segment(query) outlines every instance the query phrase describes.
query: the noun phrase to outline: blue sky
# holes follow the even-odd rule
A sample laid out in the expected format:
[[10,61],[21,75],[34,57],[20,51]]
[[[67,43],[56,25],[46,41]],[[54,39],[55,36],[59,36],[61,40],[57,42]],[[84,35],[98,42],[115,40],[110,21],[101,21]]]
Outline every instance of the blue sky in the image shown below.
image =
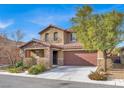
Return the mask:
[[[41,5],[43,4],[35,5],[29,5],[23,4],[25,5],[0,5],[0,31],[5,31],[9,34],[17,30],[22,30],[25,34],[26,35],[23,41],[28,41],[32,39],[33,38],[39,38],[38,32],[40,32],[43,28],[49,26],[47,25],[52,24],[63,28],[66,29],[71,27],[71,24],[70,19],[75,15],[76,11],[76,7],[81,6],[83,5],[75,4],[56,4],[58,5],[50,4],[52,5],[47,4]],[[96,5],[89,5],[92,6],[95,13],[102,13],[107,12],[113,10],[124,11],[124,5],[120,4],[100,4]]]

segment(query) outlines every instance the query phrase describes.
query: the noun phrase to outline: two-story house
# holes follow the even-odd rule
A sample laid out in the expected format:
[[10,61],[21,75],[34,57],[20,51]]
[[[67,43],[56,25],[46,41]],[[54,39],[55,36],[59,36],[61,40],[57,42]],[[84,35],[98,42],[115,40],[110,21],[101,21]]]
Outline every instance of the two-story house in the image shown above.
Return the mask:
[[20,47],[21,48],[24,55],[23,54],[24,59],[28,58],[32,56],[36,58],[37,60],[37,62],[43,62],[43,61],[51,67],[53,65],[65,65],[86,66],[95,66],[97,63],[97,55],[96,50],[94,53],[94,51],[92,52],[88,50],[83,48],[83,46],[79,43],[78,43],[76,39],[76,35],[74,31],[61,29],[61,28],[51,25],[50,25],[44,29],[40,32],[39,31],[40,36],[40,40],[38,40],[34,39]]

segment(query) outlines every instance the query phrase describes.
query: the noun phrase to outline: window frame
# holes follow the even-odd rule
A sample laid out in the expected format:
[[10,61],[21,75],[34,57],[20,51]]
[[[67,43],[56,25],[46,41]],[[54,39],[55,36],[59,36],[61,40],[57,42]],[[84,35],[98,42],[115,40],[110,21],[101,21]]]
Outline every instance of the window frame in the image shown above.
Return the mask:
[[77,41],[76,37],[76,33],[74,32],[72,32],[71,35],[71,40],[72,42],[76,42]]
[[53,38],[54,36],[54,41],[57,41],[58,39],[58,32],[54,32]]
[[49,39],[49,33],[46,33],[45,36],[45,41],[47,42]]
[[44,50],[35,50],[34,52],[37,56],[41,57],[45,57]]

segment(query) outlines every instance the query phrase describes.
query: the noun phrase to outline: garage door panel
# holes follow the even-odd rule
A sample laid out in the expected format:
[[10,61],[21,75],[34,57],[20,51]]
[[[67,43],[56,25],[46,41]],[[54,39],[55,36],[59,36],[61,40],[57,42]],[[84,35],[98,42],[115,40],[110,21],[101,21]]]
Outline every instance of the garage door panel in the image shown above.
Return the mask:
[[97,54],[95,53],[89,53],[76,51],[72,52],[73,51],[65,51],[64,54],[64,65],[76,65],[81,66],[79,65],[86,66],[95,66],[97,63]]

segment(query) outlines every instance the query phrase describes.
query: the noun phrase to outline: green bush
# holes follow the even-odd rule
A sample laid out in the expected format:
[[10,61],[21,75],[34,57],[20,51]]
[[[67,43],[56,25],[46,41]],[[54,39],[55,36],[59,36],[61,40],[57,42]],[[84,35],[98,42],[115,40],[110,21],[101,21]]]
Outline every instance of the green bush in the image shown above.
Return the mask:
[[29,66],[25,65],[22,67],[26,70],[27,70],[31,67]]
[[42,64],[38,64],[37,67],[41,72],[42,72],[46,71],[46,67]]
[[45,71],[46,69],[47,68],[43,65],[39,64],[37,65],[35,65],[30,68],[29,67],[28,73],[31,74],[35,75]]
[[100,73],[96,71],[97,72],[92,72],[88,75],[91,80],[107,80],[107,76],[103,74],[100,74]]
[[33,66],[34,67],[32,67],[28,70],[29,74],[31,74],[35,75],[40,73],[40,72],[37,68]]
[[20,73],[24,71],[23,68],[24,67],[17,67],[19,68],[14,67],[10,67],[12,68],[8,68],[7,71],[11,73]]
[[15,64],[16,68],[24,66],[23,65],[23,61],[19,61]]

